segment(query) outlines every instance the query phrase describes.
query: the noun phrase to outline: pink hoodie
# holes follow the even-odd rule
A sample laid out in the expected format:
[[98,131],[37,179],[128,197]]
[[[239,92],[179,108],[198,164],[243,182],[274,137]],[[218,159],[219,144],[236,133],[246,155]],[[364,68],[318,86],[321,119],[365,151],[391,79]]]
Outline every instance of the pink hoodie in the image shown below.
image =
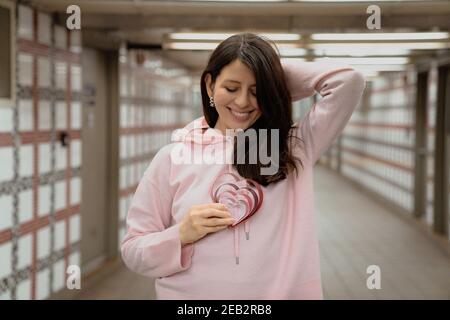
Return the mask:
[[[210,234],[192,244],[182,246],[179,237],[179,224],[190,207],[198,204],[211,203],[210,189],[213,182],[221,173],[229,171],[237,173],[229,164],[209,164],[201,161],[196,164],[184,164],[174,160],[174,156],[190,150],[194,156],[209,148],[220,154],[232,143],[232,138],[222,135],[220,131],[209,127],[203,117],[195,120],[173,135],[174,142],[159,150],[140,181],[127,216],[127,233],[122,242],[121,251],[124,262],[132,271],[155,279],[157,299],[322,299],[319,253],[314,214],[313,169],[316,162],[343,129],[360,100],[365,84],[362,74],[351,67],[333,62],[294,62],[282,61],[294,102],[312,95],[317,91],[322,97],[310,110],[299,125],[292,128],[304,142],[292,151],[303,160],[303,168],[299,165],[299,176],[292,173],[283,181],[263,187],[264,200],[260,209],[243,224]],[[239,231],[243,226],[247,237]]]

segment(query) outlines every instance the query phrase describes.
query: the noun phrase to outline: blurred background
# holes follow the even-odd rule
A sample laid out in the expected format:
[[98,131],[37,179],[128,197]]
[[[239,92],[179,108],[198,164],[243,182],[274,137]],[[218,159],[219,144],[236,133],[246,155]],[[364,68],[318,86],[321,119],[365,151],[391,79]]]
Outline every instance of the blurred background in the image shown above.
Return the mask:
[[[316,216],[319,223],[323,288],[326,299],[450,299],[449,171],[450,167],[450,1],[313,1],[214,1],[50,0],[18,1],[0,0],[0,299],[154,299],[153,281],[128,271],[120,259],[119,246],[125,232],[125,217],[139,179],[159,148],[169,143],[172,131],[202,115],[199,79],[209,55],[221,40],[237,32],[250,31],[266,35],[277,43],[282,58],[310,61],[334,59],[353,65],[366,76],[367,86],[362,100],[343,133],[315,167]],[[81,273],[81,289],[67,288],[69,265],[79,265]],[[299,121],[319,97],[315,96],[293,104],[295,119]],[[381,272],[381,289],[367,288],[368,267],[376,265]],[[69,29],[77,11],[71,5],[78,5],[81,29]],[[379,29],[370,28],[379,21]]]

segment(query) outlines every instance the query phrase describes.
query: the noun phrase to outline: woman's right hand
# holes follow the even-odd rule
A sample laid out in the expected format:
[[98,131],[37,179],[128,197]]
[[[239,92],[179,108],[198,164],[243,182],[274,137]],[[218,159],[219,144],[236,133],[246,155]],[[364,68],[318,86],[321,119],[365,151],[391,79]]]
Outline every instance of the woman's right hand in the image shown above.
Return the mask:
[[234,221],[226,206],[220,203],[211,203],[209,204],[205,204],[192,206],[181,222],[179,230],[180,238],[182,245],[192,243],[202,238],[208,234],[224,229],[231,225]]

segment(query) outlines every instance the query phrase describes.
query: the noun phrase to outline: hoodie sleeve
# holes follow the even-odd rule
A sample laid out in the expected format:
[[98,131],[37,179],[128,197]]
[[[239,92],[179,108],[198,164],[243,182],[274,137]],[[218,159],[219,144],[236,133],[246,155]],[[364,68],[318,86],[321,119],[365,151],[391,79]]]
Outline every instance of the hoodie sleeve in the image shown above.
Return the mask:
[[321,99],[315,103],[303,119],[299,126],[297,136],[304,141],[307,156],[314,165],[320,157],[331,145],[337,136],[341,133],[361,99],[363,91],[365,87],[365,80],[362,74],[358,71],[354,70],[351,66],[334,62],[294,62],[286,60],[281,60],[291,94],[293,102],[311,96],[316,92],[320,93]]
[[155,156],[143,176],[134,195],[126,218],[127,232],[121,244],[121,252],[123,260],[129,269],[142,275],[155,278],[168,276],[187,269],[190,267],[194,244],[182,246],[179,236],[179,223],[171,225],[171,217],[172,195],[168,181],[170,166],[170,158],[160,150]]

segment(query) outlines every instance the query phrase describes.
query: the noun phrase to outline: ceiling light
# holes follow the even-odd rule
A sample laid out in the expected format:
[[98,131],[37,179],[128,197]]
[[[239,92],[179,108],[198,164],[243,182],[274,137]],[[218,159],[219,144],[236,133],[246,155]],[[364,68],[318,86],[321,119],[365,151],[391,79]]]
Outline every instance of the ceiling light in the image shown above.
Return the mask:
[[376,48],[369,46],[363,46],[356,48],[352,48],[350,51],[348,47],[340,47],[340,44],[332,47],[313,50],[316,56],[348,56],[355,57],[378,56],[405,56],[409,55],[411,51],[407,49],[399,48],[395,49],[386,47],[385,48],[381,47]]
[[[291,1],[298,2],[367,2],[370,0],[293,0]],[[396,3],[404,1],[415,1],[419,2],[420,1],[425,1],[423,0],[372,0],[369,2],[392,2]],[[226,0],[218,0],[221,1],[228,1]],[[199,0],[202,1],[206,1],[204,0]]]
[[382,41],[399,40],[440,40],[449,38],[449,32],[429,32],[407,33],[392,33],[328,33],[312,34],[311,37],[314,40],[337,41],[374,41],[378,40]]
[[171,42],[173,43],[169,43],[163,44],[164,49],[183,50],[213,50],[217,47],[219,43],[215,42],[185,42]]
[[[175,33],[169,34],[169,38],[175,40],[188,40],[209,41],[222,41],[235,34],[240,33],[239,31],[235,33]],[[297,41],[301,39],[301,37],[299,34],[281,33],[257,33],[257,34],[268,38],[273,41]]]
[[389,72],[395,71],[399,72],[402,71],[406,71],[407,69],[407,65],[364,65],[352,64],[353,67],[358,70],[362,72],[371,71],[375,71],[379,72],[384,71],[391,71]]
[[288,57],[298,56],[302,56],[306,55],[307,51],[306,49],[300,48],[281,47],[280,46],[279,51],[281,56]]
[[[171,42],[163,43],[163,48],[165,49],[180,50],[214,50],[219,44],[219,42],[197,42],[191,41],[193,42]],[[277,48],[280,50],[285,50],[288,48],[297,48],[298,46],[297,44],[293,43],[276,43]]]
[[[375,49],[383,48],[386,49],[399,49],[422,50],[426,50],[441,49],[450,48],[450,43],[428,42],[394,42],[392,43],[372,43],[369,45]],[[331,50],[335,48],[346,49],[350,53],[353,49],[367,48],[369,44],[359,43],[345,43],[347,44],[339,43],[340,44],[332,43],[315,43],[308,45],[314,49],[327,49]]]
[[407,64],[409,61],[409,59],[405,57],[382,57],[370,58],[366,58],[362,57],[364,58],[317,58],[314,60],[321,61],[335,61],[344,63],[348,64],[373,65],[390,65]]
[[287,58],[282,58],[281,61],[284,61],[295,62],[297,61],[302,62],[307,60],[304,58],[293,58],[289,57]]

